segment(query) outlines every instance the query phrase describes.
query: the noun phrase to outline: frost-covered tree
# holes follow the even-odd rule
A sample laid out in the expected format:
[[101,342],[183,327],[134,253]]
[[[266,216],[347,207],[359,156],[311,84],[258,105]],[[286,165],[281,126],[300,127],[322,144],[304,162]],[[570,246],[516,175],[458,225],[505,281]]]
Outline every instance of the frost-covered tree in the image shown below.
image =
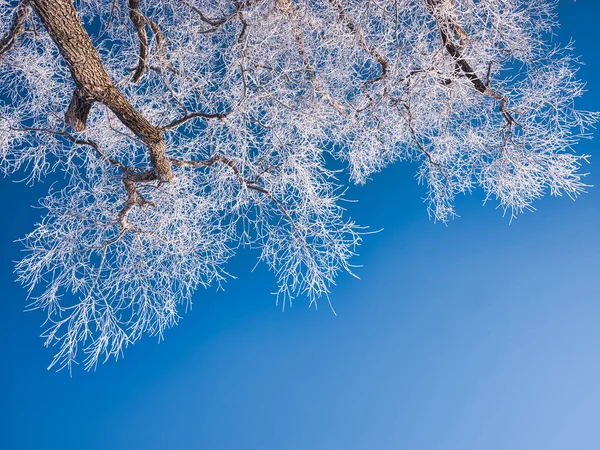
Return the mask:
[[69,366],[81,356],[89,369],[146,334],[158,335],[175,323],[196,289],[225,280],[225,264],[241,245],[252,247],[275,274],[283,304],[302,294],[312,303],[325,296],[338,273],[351,270],[350,260],[360,239],[360,229],[346,217],[340,204],[346,182],[365,183],[371,174],[398,160],[419,162],[418,179],[428,187],[427,207],[433,219],[445,221],[454,216],[454,196],[479,188],[512,216],[530,208],[533,201],[546,193],[575,197],[585,188],[578,170],[583,159],[571,151],[597,116],[576,110],[573,103],[583,90],[570,49],[549,44],[555,17],[551,0],[72,0],[0,0],[0,166],[6,175],[25,172],[31,183],[57,171],[64,181],[41,201],[46,216],[23,240],[28,254],[16,265],[20,280],[29,288],[33,307],[47,311],[46,345],[57,345],[56,367]]

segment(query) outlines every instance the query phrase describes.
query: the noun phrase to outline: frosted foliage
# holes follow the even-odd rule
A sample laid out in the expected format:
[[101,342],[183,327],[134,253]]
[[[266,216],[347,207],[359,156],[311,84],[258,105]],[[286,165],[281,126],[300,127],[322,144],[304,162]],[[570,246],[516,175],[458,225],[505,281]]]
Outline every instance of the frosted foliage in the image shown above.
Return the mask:
[[[454,196],[479,188],[513,218],[546,193],[575,197],[585,188],[579,169],[585,157],[571,151],[596,119],[596,114],[577,110],[573,101],[583,93],[571,47],[557,48],[548,43],[555,21],[552,2],[544,0],[344,0],[312,1],[145,0],[138,7],[146,22],[148,50],[140,80],[133,80],[140,65],[140,36],[130,17],[131,0],[78,0],[74,5],[111,79],[131,103],[150,123],[162,130],[174,174],[173,181],[143,180],[138,175],[152,168],[147,147],[101,102],[93,104],[85,129],[77,132],[64,121],[75,86],[66,63],[34,11],[28,12],[23,33],[3,55],[0,66],[0,166],[4,174],[35,182],[48,176],[60,179],[41,202],[46,216],[22,241],[28,253],[17,265],[18,278],[30,289],[31,307],[47,312],[45,344],[58,346],[52,365],[61,368],[82,360],[88,368],[120,352],[143,335],[159,335],[178,320],[198,286],[218,285],[228,277],[225,264],[241,245],[257,249],[259,257],[276,275],[280,306],[303,294],[313,304],[326,295],[339,272],[351,272],[350,259],[361,239],[360,229],[346,217],[341,203],[346,182],[363,183],[394,160],[418,162],[417,180],[427,186],[427,206],[432,219],[446,221],[454,216]],[[0,0],[0,37],[8,34],[19,2]]]

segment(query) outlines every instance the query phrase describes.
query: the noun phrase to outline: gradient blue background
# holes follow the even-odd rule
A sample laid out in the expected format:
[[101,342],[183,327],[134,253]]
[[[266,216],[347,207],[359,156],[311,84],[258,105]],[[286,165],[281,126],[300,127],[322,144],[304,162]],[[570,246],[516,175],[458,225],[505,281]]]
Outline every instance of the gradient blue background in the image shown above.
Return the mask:
[[[395,165],[376,177],[369,185],[350,191],[360,202],[350,207],[355,220],[386,231],[366,238],[359,257],[361,281],[343,276],[331,297],[339,315],[335,317],[324,304],[317,312],[301,300],[283,313],[274,304],[272,276],[262,267],[252,274],[253,255],[245,252],[230,267],[239,278],[228,283],[225,292],[199,291],[193,309],[160,345],[148,338],[127,350],[123,361],[112,362],[91,373],[47,372],[52,351],[41,347],[41,313],[22,313],[26,294],[14,281],[12,261],[20,258],[20,244],[12,242],[29,230],[40,212],[29,207],[46,187],[30,188],[1,179],[0,262],[1,299],[0,304],[0,449],[269,449],[552,450],[599,450],[600,444],[600,186],[573,203],[568,197],[537,202],[538,212],[526,214],[511,224],[491,205],[481,208],[481,194],[459,199],[460,218],[445,226],[429,222],[421,198],[425,191],[414,182],[414,166]],[[579,107],[600,110],[598,23],[600,8],[595,1],[560,1],[561,28],[556,39],[565,43],[572,36],[586,65],[580,71],[590,91]],[[577,151],[593,154],[588,183],[600,185],[598,140],[581,144]]]

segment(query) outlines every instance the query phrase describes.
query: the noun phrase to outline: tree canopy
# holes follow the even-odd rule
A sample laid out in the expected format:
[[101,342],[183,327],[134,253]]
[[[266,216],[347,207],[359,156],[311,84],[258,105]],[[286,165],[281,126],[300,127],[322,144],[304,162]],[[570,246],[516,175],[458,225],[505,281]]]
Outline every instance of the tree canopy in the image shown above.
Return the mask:
[[365,183],[370,176],[396,161],[418,162],[417,180],[427,186],[426,208],[433,219],[445,222],[455,216],[454,197],[480,188],[512,217],[532,207],[532,202],[546,194],[576,196],[586,188],[579,168],[587,156],[574,154],[573,147],[595,121],[598,115],[576,109],[574,102],[583,92],[571,46],[559,47],[550,42],[556,21],[551,0],[119,0],[0,0],[0,167],[7,177],[23,172],[32,183],[58,170],[65,178],[41,200],[46,216],[22,241],[28,253],[17,265],[18,278],[29,290],[32,308],[47,312],[46,344],[59,348],[51,366],[64,367],[83,359],[89,369],[100,360],[119,356],[123,348],[147,334],[159,336],[178,319],[198,287],[221,283],[227,278],[226,263],[242,245],[257,249],[258,259],[274,272],[282,305],[303,294],[312,304],[325,297],[339,272],[351,272],[351,258],[361,240],[361,229],[346,216],[342,203],[347,183]]

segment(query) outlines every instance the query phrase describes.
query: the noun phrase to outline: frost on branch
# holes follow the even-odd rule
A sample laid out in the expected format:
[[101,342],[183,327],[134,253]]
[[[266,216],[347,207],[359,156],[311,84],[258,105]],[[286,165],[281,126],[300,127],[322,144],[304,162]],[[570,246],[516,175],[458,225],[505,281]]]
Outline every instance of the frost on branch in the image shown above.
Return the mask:
[[[577,196],[585,187],[579,169],[586,156],[574,154],[573,148],[597,119],[597,114],[577,110],[573,103],[584,92],[570,44],[561,49],[547,44],[555,22],[551,2],[544,0],[382,0],[369,2],[345,0],[162,0],[158,2],[131,0],[0,0],[0,167],[6,176],[25,173],[31,183],[58,172],[60,180],[41,202],[47,214],[23,241],[28,254],[17,266],[19,278],[30,290],[31,308],[47,311],[46,344],[59,348],[52,364],[59,368],[83,360],[88,368],[113,356],[145,334],[162,336],[164,330],[175,323],[198,287],[219,284],[227,278],[225,264],[241,245],[251,247],[275,274],[282,306],[303,294],[312,303],[326,296],[338,273],[351,271],[350,259],[360,241],[360,229],[345,216],[341,203],[346,182],[363,183],[374,173],[399,160],[419,162],[417,179],[428,187],[427,207],[434,220],[446,221],[453,217],[455,195],[479,189],[514,217],[544,194]],[[347,166],[347,172],[333,172],[332,161]]]

